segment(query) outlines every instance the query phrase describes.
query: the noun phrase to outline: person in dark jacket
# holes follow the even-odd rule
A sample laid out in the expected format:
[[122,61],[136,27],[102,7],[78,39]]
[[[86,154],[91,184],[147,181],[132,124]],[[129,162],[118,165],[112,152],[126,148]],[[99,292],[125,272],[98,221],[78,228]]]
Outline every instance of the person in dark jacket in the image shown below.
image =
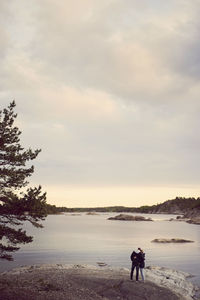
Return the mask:
[[133,251],[130,257],[132,262],[131,272],[130,275],[130,279],[133,280],[133,275],[135,267],[136,269],[136,281],[138,281],[139,269],[139,265],[138,254],[134,251]]
[[140,248],[138,248],[139,252],[137,255],[139,263],[139,268],[142,280],[143,282],[145,278],[144,279],[144,275],[145,259],[145,255],[144,251]]

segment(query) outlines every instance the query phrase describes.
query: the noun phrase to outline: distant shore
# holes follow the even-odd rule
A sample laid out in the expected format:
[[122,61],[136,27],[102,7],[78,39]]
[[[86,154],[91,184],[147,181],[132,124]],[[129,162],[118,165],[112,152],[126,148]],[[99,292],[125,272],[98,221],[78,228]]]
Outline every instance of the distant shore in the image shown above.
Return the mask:
[[136,299],[141,300],[145,299],[152,300],[190,300],[195,299],[195,288],[191,283],[186,280],[189,274],[170,269],[159,267],[149,267],[145,270],[146,276],[145,282],[130,281],[129,276],[129,270],[125,268],[113,268],[106,266],[101,266],[82,265],[57,264],[53,265],[36,265],[17,268],[7,272],[0,273],[0,300],[12,300],[16,299],[25,300],[37,300],[42,299],[55,300],[75,300],[79,299],[83,300],[108,299],[112,300],[121,299]]

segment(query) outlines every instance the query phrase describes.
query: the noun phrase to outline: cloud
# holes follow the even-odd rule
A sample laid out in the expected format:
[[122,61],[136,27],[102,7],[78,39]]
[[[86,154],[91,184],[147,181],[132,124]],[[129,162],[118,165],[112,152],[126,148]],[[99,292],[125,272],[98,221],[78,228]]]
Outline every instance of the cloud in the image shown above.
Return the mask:
[[[189,5],[187,1],[182,6],[178,0],[175,5],[171,2],[166,14],[155,0],[153,8],[148,5],[147,1],[143,1],[139,6],[136,2],[112,1],[107,2],[87,1],[84,5],[86,13],[82,14],[82,4],[75,6],[73,2],[57,3],[48,1],[48,5],[44,2],[39,11],[36,27],[38,31],[34,42],[35,46],[33,52],[43,64],[43,71],[48,73],[64,84],[69,82],[76,87],[91,87],[109,92],[116,96],[133,101],[158,102],[169,101],[169,96],[175,101],[179,94],[184,95],[193,83],[186,68],[188,63],[193,70],[198,57],[198,50],[196,38],[198,21],[194,5]],[[189,50],[192,46],[194,55],[190,65]]]
[[200,141],[198,137],[199,123],[199,47],[198,34],[199,30],[198,1],[169,1],[165,3],[156,0],[150,1],[118,0],[55,1],[51,0],[37,1],[14,0],[1,6],[1,20],[2,28],[0,32],[1,51],[0,55],[1,63],[0,75],[1,79],[1,88],[0,99],[2,108],[14,98],[17,103],[18,121],[23,133],[22,138],[23,144],[44,149],[36,163],[37,172],[33,178],[38,183],[42,182],[48,186],[52,184],[64,184],[95,186],[99,184],[110,186],[117,185],[133,185],[190,184],[199,182],[199,165],[198,160]]
[[[16,30],[12,34],[12,40],[16,40],[16,45],[11,48],[11,55],[7,58],[14,61],[9,69],[17,68],[19,73],[18,80],[13,79],[19,87],[19,81],[22,71],[18,69],[23,67],[28,59],[33,64],[34,76],[47,77],[58,84],[69,86],[79,89],[92,89],[105,92],[126,101],[148,103],[158,105],[165,103],[172,103],[176,101],[187,101],[187,93],[197,84],[198,60],[198,41],[197,36],[199,23],[196,11],[197,3],[190,4],[189,1],[171,1],[163,7],[155,0],[150,6],[147,1],[125,1],[91,1],[78,1],[75,6],[74,1],[60,2],[50,1],[36,2],[30,1],[29,5],[14,1],[14,8],[17,13],[14,19],[17,25],[18,30],[23,28],[22,36],[18,34],[14,37]],[[31,70],[27,69],[29,75],[22,76],[22,85],[25,77],[30,84],[34,82],[34,78],[30,78]]]

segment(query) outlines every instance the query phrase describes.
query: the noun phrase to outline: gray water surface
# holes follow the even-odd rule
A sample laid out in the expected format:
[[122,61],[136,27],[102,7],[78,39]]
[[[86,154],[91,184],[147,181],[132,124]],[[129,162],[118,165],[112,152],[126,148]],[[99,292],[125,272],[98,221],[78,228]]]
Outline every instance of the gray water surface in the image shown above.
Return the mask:
[[[71,214],[53,215],[48,216],[43,223],[45,227],[42,229],[33,228],[30,224],[26,224],[27,233],[34,236],[34,242],[22,246],[20,250],[14,254],[14,262],[0,261],[0,271],[10,270],[15,267],[26,265],[45,263],[78,263],[95,264],[98,262],[103,262],[113,266],[121,266],[130,268],[130,255],[133,250],[139,247],[143,248],[146,254],[146,265],[154,265],[163,266],[189,272],[195,276],[192,280],[200,286],[200,226],[188,224],[183,222],[168,221],[173,215],[154,215],[142,214],[146,217],[151,217],[155,222],[110,221],[106,218],[118,214],[114,213],[93,215],[87,215],[84,213],[77,216]],[[150,242],[156,238],[182,238],[192,240],[195,243],[177,244],[158,244]]]

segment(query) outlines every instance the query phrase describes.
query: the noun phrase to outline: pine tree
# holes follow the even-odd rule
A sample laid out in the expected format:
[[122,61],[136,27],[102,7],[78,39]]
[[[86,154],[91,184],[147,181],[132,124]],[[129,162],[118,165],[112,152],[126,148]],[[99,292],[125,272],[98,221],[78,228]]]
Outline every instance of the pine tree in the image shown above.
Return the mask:
[[33,238],[27,235],[23,228],[23,223],[28,220],[34,227],[42,227],[42,225],[38,222],[45,219],[46,213],[46,193],[42,193],[41,186],[32,188],[27,186],[28,184],[27,178],[33,174],[34,170],[34,166],[27,166],[28,162],[35,159],[41,150],[32,151],[31,149],[25,150],[20,144],[20,131],[14,124],[17,114],[14,113],[14,109],[16,105],[13,100],[8,107],[0,111],[0,258],[2,259],[13,260],[12,253],[19,249],[19,245],[32,242]]

